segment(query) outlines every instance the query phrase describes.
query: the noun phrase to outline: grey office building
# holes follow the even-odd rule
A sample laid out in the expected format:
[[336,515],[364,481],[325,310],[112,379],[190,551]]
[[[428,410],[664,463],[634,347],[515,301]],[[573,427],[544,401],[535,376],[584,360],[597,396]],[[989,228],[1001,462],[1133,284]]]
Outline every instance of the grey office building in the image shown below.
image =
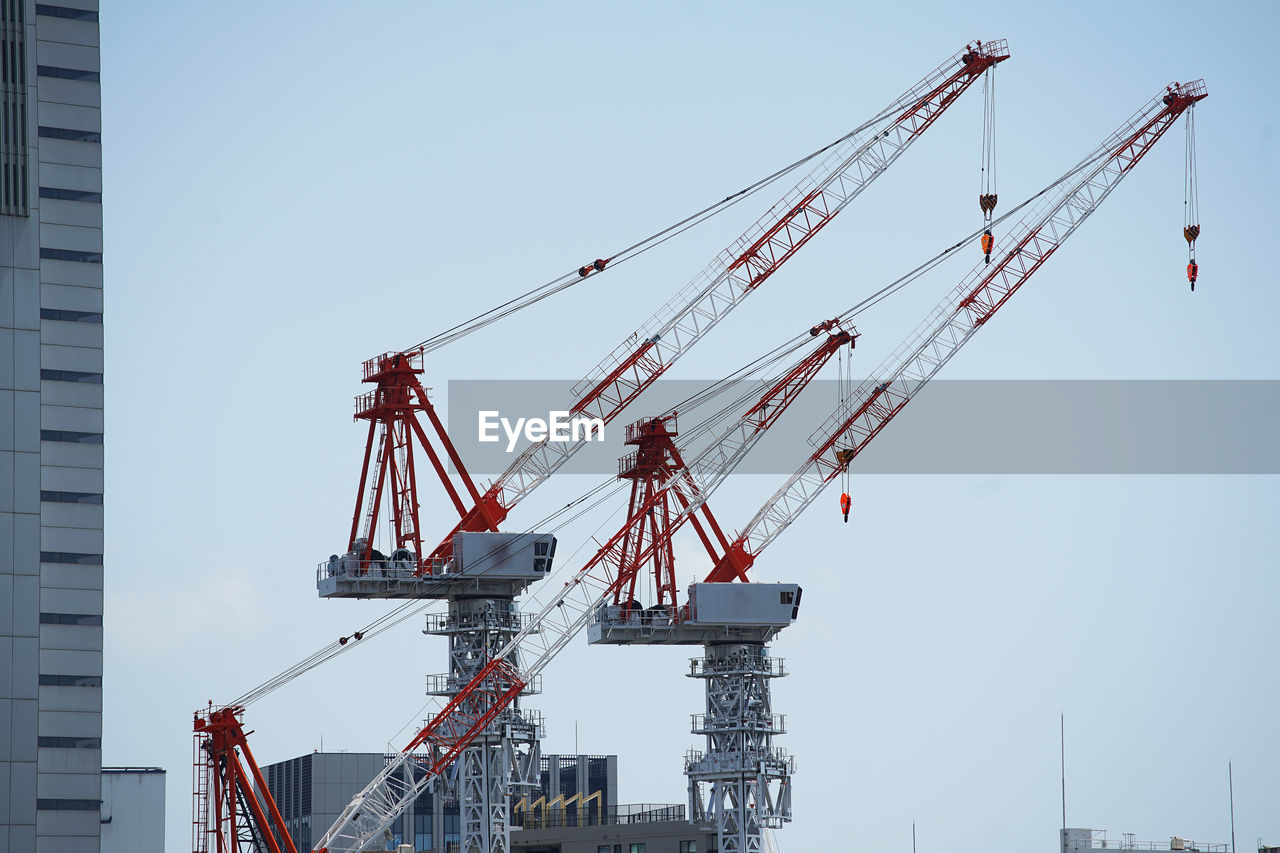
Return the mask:
[[98,3],[94,0],[57,0],[52,5],[23,0],[0,0],[0,841],[0,851],[98,852],[100,843],[102,700],[103,548],[103,297]]

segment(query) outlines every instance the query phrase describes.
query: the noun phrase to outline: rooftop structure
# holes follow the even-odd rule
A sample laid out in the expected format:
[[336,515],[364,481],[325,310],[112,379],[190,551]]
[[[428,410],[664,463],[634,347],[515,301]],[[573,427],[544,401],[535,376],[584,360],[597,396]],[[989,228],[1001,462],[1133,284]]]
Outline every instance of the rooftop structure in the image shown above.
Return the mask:
[[1160,851],[1160,853],[1228,853],[1231,845],[1224,843],[1201,843],[1173,835],[1167,842],[1137,841],[1133,833],[1122,833],[1120,839],[1107,839],[1107,831],[1081,828],[1065,828],[1060,831],[1062,853],[1087,853],[1105,850]]

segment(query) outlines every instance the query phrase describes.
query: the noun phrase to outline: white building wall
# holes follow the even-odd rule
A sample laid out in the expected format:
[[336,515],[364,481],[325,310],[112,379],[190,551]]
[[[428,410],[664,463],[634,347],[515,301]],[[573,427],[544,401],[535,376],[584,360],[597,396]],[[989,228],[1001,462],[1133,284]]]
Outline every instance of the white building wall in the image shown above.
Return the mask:
[[166,771],[156,768],[102,768],[101,853],[164,853],[164,832]]

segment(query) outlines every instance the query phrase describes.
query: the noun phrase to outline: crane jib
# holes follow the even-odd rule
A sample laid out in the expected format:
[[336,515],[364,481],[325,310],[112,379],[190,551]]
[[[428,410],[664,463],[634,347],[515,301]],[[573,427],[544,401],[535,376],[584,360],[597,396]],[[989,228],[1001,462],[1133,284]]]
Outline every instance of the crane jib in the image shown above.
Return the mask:
[[[612,406],[606,416],[613,417],[718,322],[784,260],[885,171],[979,75],[955,74],[962,55],[956,54],[916,84],[869,123],[850,135],[778,206],[785,212],[782,223],[769,213],[746,232],[737,245],[750,244],[754,252],[725,251],[670,304],[606,358],[583,384],[590,388],[574,407],[579,413],[589,405]],[[430,754],[412,758],[412,745],[370,782],[322,837],[316,848],[359,850],[381,838],[385,830],[444,769],[449,754],[456,755],[480,730],[479,713],[496,714],[513,699],[514,682],[499,677],[489,685],[473,681],[451,708],[435,716],[415,745]],[[501,661],[521,642],[520,679],[540,673],[579,630],[620,582],[608,571],[626,556],[619,550],[629,531],[617,533],[540,613],[494,655]],[[756,411],[751,420],[734,425],[711,451],[702,453],[668,483],[681,508],[666,529],[672,533],[705,507],[706,499],[756,442],[765,424],[776,416],[760,417]],[[509,508],[555,472],[573,450],[532,445],[484,494],[501,496],[501,506]],[[754,558],[732,542],[722,561],[725,571],[742,578]],[[988,65],[1008,56],[1002,41],[965,47],[964,57],[985,57]],[[780,408],[795,398],[795,386],[813,375],[804,370],[776,388]],[[409,760],[432,765],[429,773],[396,775]],[[650,540],[635,558],[643,563],[655,546]],[[863,129],[880,128],[868,138],[859,138]],[[715,535],[723,548],[723,533]]]
[[867,395],[852,416],[845,416],[842,403],[811,439],[817,450],[744,526],[736,544],[755,555],[781,534],[904,406],[1082,224],[1121,182],[1133,165],[1145,156],[1183,111],[1208,94],[1202,81],[1167,86],[1167,93],[1150,101],[1072,170],[1026,203],[1062,186],[1061,197],[1044,212],[1033,212],[1014,230],[1022,234],[1011,238],[996,269],[988,272],[978,265],[933,312],[934,325],[909,337],[863,385]]
[[636,369],[635,387],[629,391],[621,392],[624,396],[618,397],[611,408],[601,410],[601,415],[606,422],[616,417],[627,404],[642,392],[666,370],[669,365],[662,362],[661,358],[646,357],[656,347],[656,341],[651,339],[646,341],[616,367],[602,380],[570,408],[570,412],[575,414],[584,412],[590,405],[605,396],[605,392],[612,386],[619,383],[623,376],[632,369]]

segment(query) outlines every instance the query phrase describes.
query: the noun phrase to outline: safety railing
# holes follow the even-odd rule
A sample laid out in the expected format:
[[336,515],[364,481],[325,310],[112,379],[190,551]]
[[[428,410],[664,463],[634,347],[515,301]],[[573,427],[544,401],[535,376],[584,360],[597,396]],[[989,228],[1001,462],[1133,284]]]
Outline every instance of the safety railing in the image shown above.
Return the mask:
[[783,677],[787,675],[784,664],[784,659],[758,655],[729,658],[691,658],[689,676],[694,677],[711,677],[728,674],[745,673],[770,677]]
[[678,625],[690,618],[688,606],[678,608],[673,605],[655,605],[649,608],[629,607],[618,605],[608,605],[597,609],[594,619],[594,623],[607,627],[670,627]]
[[426,621],[423,630],[425,634],[438,635],[481,630],[498,631],[514,634],[529,625],[532,619],[531,614],[509,611],[502,612],[457,614],[449,613],[430,613],[426,615]]
[[[426,676],[426,694],[436,696],[453,696],[462,691],[469,683],[471,679],[444,673],[442,674],[430,674]],[[533,695],[542,693],[542,675],[536,675],[527,680],[525,687],[521,691],[521,695]]]
[[514,828],[531,829],[608,825],[637,824],[660,822],[682,822],[686,820],[686,806],[676,804],[636,804],[604,807],[588,802],[572,806],[536,807],[515,810],[511,816],[510,826]]
[[780,735],[786,733],[784,714],[757,714],[740,718],[731,716],[717,717],[705,714],[691,714],[691,728],[693,735],[708,734],[730,731],[742,731],[761,732]]
[[774,747],[769,748],[709,753],[702,750],[688,749],[684,756],[684,772],[705,773],[713,773],[736,770],[741,768],[766,766],[770,768],[795,772],[796,766],[795,759],[785,749]]
[[446,574],[449,567],[449,561],[437,559],[414,560],[410,559],[393,560],[388,559],[361,560],[353,555],[339,556],[335,555],[320,563],[317,568],[317,582],[333,578],[366,579],[412,579],[424,574],[437,575]]

